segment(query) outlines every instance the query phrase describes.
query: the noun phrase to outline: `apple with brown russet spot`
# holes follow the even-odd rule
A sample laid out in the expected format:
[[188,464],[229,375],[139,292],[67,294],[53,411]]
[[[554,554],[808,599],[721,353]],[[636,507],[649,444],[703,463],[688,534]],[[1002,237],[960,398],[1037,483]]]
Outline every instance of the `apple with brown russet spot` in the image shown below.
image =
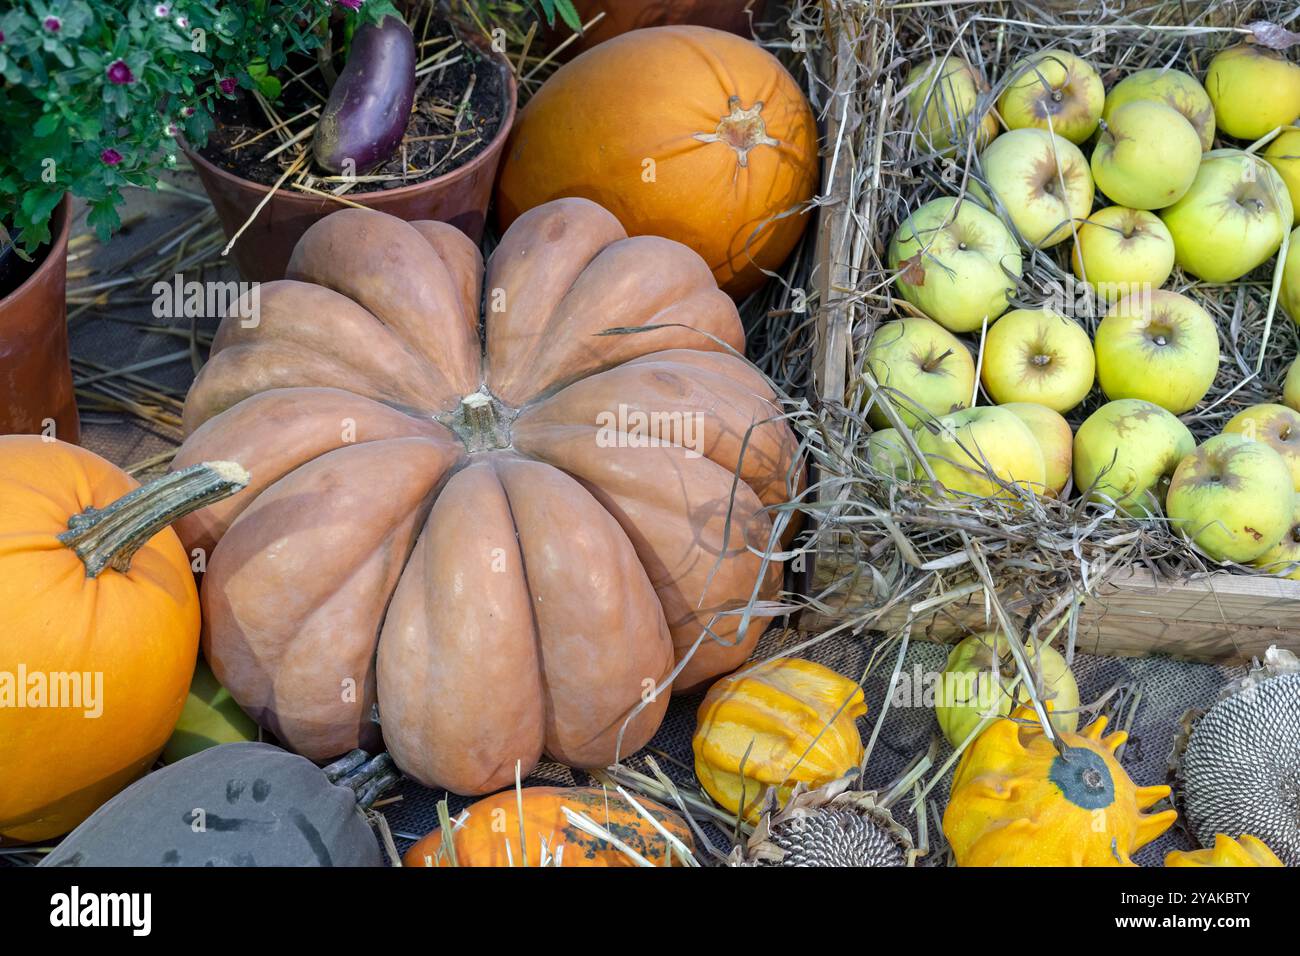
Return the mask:
[[1297,496],[1297,505],[1291,520],[1291,526],[1278,544],[1252,562],[1253,566],[1261,569],[1271,574],[1293,580],[1300,580],[1300,496]]
[[1223,50],[1212,59],[1206,74],[1205,88],[1214,107],[1217,125],[1222,132],[1239,139],[1250,141],[1258,139],[1280,126],[1288,126],[1300,117],[1300,67],[1288,60],[1285,55],[1255,44],[1244,43]]
[[1239,434],[1220,434],[1207,440],[1178,464],[1168,490],[1166,510],[1173,526],[1197,544],[1204,553],[1216,561],[1253,562],[1277,546],[1290,529],[1295,509],[1295,492],[1290,471],[1280,455],[1266,443],[1249,440]]
[[1095,364],[1091,340],[1086,330],[1075,321],[1046,308],[1034,310],[1021,309],[1008,312],[990,327],[985,339],[981,379],[988,394],[999,405],[1011,402],[1031,402],[1044,405],[1058,412],[1069,411],[1087,396],[1094,382]]
[[1108,121],[1101,121],[1102,129],[1091,157],[1091,168],[1096,186],[1115,203],[1137,209],[1158,209],[1171,205],[1185,194],[1195,179],[1202,155],[1200,139],[1195,130],[1183,115],[1165,104],[1146,100],[1139,100],[1117,108]]
[[[906,425],[913,428],[919,421],[967,407],[973,398],[975,379],[974,361],[966,345],[937,323],[926,318],[911,317],[884,323],[872,335],[867,348],[867,364],[878,385],[889,390],[889,397]],[[890,424],[877,401],[868,409],[868,419],[874,427],[884,428]]]
[[1238,434],[1250,440],[1261,441],[1273,448],[1287,464],[1296,490],[1300,492],[1300,413],[1284,405],[1266,403],[1249,407],[1236,414],[1223,428],[1224,434]]
[[1277,252],[1293,223],[1293,207],[1285,185],[1275,169],[1260,157],[1239,150],[1223,149],[1204,153],[1191,188],[1175,203],[1159,213],[1174,239],[1177,265],[1206,282],[1223,283],[1234,281],[1264,263]]
[[1174,243],[1168,229],[1155,213],[1121,206],[1108,206],[1094,212],[1079,228],[1072,256],[1073,273],[1076,277],[1093,285],[1103,301],[1114,302],[1125,295],[1160,288],[1172,274],[1175,260]]
[[981,153],[980,160],[983,182],[972,182],[969,193],[991,210],[1004,212],[1026,244],[1045,249],[1073,236],[1074,223],[1084,221],[1092,210],[1094,185],[1087,161],[1077,146],[1060,136],[1039,129],[1027,128],[1013,130],[1000,136]]
[[998,110],[1009,129],[1034,128],[1050,131],[1076,144],[1085,142],[1096,129],[1106,100],[1104,86],[1096,71],[1087,61],[1070,52],[1057,49],[1046,49],[1017,61],[1012,67],[1012,78],[998,100]]
[[888,267],[897,273],[895,282],[903,298],[950,331],[963,332],[980,328],[985,319],[992,320],[1006,311],[1021,275],[1023,261],[1017,242],[999,218],[973,202],[945,196],[925,203],[900,224],[888,248]]
[[1219,338],[1216,325],[1208,313],[1189,297],[1165,290],[1155,290],[1148,293],[1123,297],[1098,325],[1095,340],[1098,380],[1108,399],[1136,398],[1149,401],[1178,415],[1191,409],[1204,397],[1215,380],[1220,360]]
[[949,55],[941,59],[936,57],[912,67],[905,80],[906,102],[921,151],[934,151],[944,156],[965,149],[974,129],[974,149],[981,150],[997,135],[999,127],[991,112],[986,112],[978,122],[975,117],[979,94],[988,88],[966,60],[956,55]]
[[1170,412],[1152,403],[1136,399],[1111,401],[1100,407],[1081,424],[1075,434],[1073,468],[1075,488],[1095,500],[1114,503],[1123,513],[1139,516],[1158,513],[1164,500],[1165,481],[1174,471],[1181,460],[1195,448],[1195,440],[1186,425]]
[[981,406],[962,410],[918,426],[914,434],[918,446],[935,477],[949,495],[984,498],[1015,497],[1014,485],[1041,494],[1046,491],[1046,469],[1042,448],[1027,425],[1014,413],[999,406]]
[[1128,103],[1141,100],[1162,102],[1180,112],[1196,130],[1204,151],[1212,148],[1216,126],[1213,105],[1203,86],[1190,74],[1174,69],[1148,68],[1131,73],[1114,85],[1107,93],[1101,119],[1108,121],[1116,109]]
[[1011,402],[1000,406],[1016,415],[1030,430],[1038,442],[1044,458],[1046,487],[1049,495],[1059,497],[1069,481],[1072,473],[1073,447],[1073,435],[1069,424],[1062,415],[1044,405],[1028,402]]

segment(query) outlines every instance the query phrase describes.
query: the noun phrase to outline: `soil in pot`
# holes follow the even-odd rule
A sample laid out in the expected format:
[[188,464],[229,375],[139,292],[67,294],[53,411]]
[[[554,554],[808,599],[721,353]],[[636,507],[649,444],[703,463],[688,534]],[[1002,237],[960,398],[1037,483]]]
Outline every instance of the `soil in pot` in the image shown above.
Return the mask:
[[29,278],[34,274],[49,252],[49,245],[44,246],[32,253],[28,253],[26,259],[19,255],[14,243],[7,243],[0,238],[0,301],[16,290]]
[[[316,119],[305,111],[323,106],[327,97],[325,79],[305,61],[288,63],[283,74],[302,77],[285,84],[275,114],[287,122],[281,134],[271,132],[274,123],[251,96],[220,104],[218,126],[201,152],[186,150],[216,208],[228,238],[243,227],[232,253],[245,280],[265,281],[282,278],[295,242],[313,222],[347,205],[362,204],[408,220],[435,219],[455,225],[477,242],[481,237],[495,174],[514,113],[515,87],[509,63],[493,55],[477,33],[431,17],[416,28],[417,60],[416,103],[402,143],[391,158],[371,170],[360,170],[353,185],[314,166],[309,129]],[[267,159],[280,143],[280,135],[303,137]],[[344,187],[337,200],[329,195]],[[267,201],[273,186],[284,180]],[[265,201],[251,222],[249,216]]]
[[[389,159],[373,169],[358,173],[359,184],[344,195],[354,199],[360,193],[397,189],[442,176],[470,162],[487,148],[504,121],[508,105],[504,79],[498,69],[471,46],[462,43],[446,57],[446,65],[417,79],[416,103],[401,146]],[[274,136],[265,135],[250,145],[242,145],[271,129],[272,123],[250,95],[220,103],[216,117],[218,125],[200,154],[214,164],[242,178],[272,187],[280,178],[296,150],[287,150],[267,160],[265,156],[280,143]],[[286,119],[324,102],[329,93],[318,71],[285,86],[277,112]],[[428,33],[421,41],[418,55],[422,61],[455,45],[459,38],[447,22],[430,23]],[[314,167],[309,159],[307,172],[320,178],[332,175]],[[295,133],[313,121],[309,116],[289,128]],[[332,189],[337,183],[327,183],[316,188]]]

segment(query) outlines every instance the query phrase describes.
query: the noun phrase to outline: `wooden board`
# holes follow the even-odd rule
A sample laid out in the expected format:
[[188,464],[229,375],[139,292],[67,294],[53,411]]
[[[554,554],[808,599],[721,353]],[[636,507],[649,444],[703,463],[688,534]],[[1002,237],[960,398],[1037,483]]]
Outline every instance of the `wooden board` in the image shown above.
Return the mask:
[[[1209,662],[1243,663],[1260,656],[1273,644],[1300,654],[1300,582],[1276,578],[1219,574],[1180,583],[1159,581],[1149,570],[1128,570],[1117,575],[1080,606],[1076,648],[1081,653],[1112,656],[1164,656]],[[964,600],[914,622],[913,637],[947,643],[955,642],[970,632],[991,628],[981,591]],[[882,630],[902,626],[908,613],[905,607],[889,613],[879,622]],[[842,616],[836,613],[805,622],[803,626],[827,626]],[[845,617],[856,604],[851,595],[842,601]],[[815,579],[827,580],[825,573],[817,573]]]

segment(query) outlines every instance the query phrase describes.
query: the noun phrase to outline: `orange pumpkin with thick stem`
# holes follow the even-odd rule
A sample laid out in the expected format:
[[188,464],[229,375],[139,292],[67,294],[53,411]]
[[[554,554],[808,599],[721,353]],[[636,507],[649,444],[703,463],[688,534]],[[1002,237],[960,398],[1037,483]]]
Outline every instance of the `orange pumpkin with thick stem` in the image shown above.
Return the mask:
[[[620,867],[640,865],[635,859],[603,837],[583,829],[565,814],[566,809],[603,829],[654,866],[683,865],[670,842],[656,826],[617,792],[597,787],[531,787],[520,790],[509,789],[478,801],[451,819],[455,838],[451,846],[444,846],[442,828],[433,831],[411,847],[403,857],[404,867],[504,867],[509,866]],[[634,800],[688,850],[694,849],[690,829],[678,814],[639,794]],[[527,845],[521,848],[521,834]]]
[[671,26],[632,31],[602,43],[559,69],[521,111],[507,145],[496,196],[498,222],[504,229],[524,211],[559,197],[578,196],[591,199],[611,210],[631,235],[661,235],[689,245],[708,263],[722,289],[738,299],[754,291],[766,279],[762,270],[777,270],[799,240],[809,218],[799,210],[814,195],[818,178],[817,135],[813,114],[798,85],[776,58],[749,40],[705,26]]
[[228,463],[201,464],[143,487],[117,467],[82,448],[36,436],[4,436],[0,438],[0,838],[24,843],[65,834],[150,766],[167,741],[183,705],[195,665],[199,635],[199,603],[188,556],[168,524],[184,514],[242,488],[248,479],[242,468]]
[[[296,246],[286,281],[262,284],[256,322],[228,315],[185,405],[188,437],[175,462],[231,458],[255,472],[250,493],[195,514],[178,527],[186,545],[210,550],[202,591],[205,659],[242,708],[292,749],[318,760],[382,741],[403,771],[424,783],[463,793],[492,793],[533,768],[543,753],[572,766],[603,767],[648,742],[667,707],[667,686],[684,691],[744,662],[767,621],[739,613],[751,599],[776,595],[781,564],[761,558],[774,533],[772,508],[786,502],[798,447],[762,374],[742,358],[744,336],[737,311],[698,256],[678,243],[655,237],[628,238],[611,213],[584,199],[565,199],[530,210],[505,233],[485,269],[473,244],[455,228],[436,222],[409,223],[369,210],[342,210],[313,225]],[[485,344],[479,343],[481,285]]]

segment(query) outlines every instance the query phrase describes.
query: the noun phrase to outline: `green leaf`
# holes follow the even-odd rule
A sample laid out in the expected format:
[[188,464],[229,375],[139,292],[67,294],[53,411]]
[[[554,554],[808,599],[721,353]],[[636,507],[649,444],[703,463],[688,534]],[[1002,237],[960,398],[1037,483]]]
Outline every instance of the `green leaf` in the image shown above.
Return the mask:
[[563,21],[575,32],[580,32],[582,27],[582,23],[580,15],[574,6],[571,0],[554,0],[555,7]]
[[35,138],[43,138],[52,134],[58,129],[61,121],[61,116],[56,112],[51,112],[43,115],[35,124],[32,131]]

